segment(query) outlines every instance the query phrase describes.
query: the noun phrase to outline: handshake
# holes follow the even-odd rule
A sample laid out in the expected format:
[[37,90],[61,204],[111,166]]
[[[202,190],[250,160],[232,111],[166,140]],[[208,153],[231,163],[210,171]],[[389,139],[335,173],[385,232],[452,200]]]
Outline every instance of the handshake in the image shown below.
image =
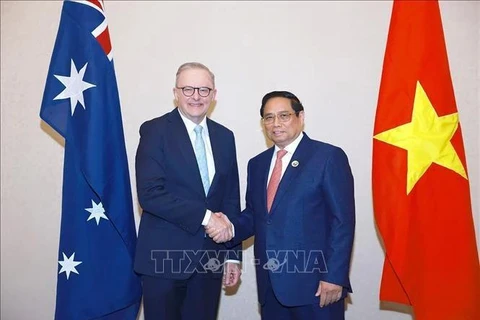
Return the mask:
[[221,212],[211,213],[211,216],[207,225],[205,225],[205,230],[209,237],[213,239],[217,243],[223,243],[229,241],[233,238],[233,225],[230,221],[226,215]]

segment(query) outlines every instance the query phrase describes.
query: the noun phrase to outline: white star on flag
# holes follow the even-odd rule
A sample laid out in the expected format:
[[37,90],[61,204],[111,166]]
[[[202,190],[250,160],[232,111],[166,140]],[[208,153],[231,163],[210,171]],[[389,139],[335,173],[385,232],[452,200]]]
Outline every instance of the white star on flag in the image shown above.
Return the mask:
[[78,71],[72,58],[71,63],[71,69],[70,76],[66,76],[54,75],[66,88],[52,100],[70,99],[71,107],[71,113],[73,117],[73,115],[77,105],[77,102],[79,102],[85,110],[84,97],[83,92],[90,88],[95,87],[95,85],[82,80],[85,74],[88,63],[83,66],[80,71]]
[[87,220],[88,221],[94,218],[95,218],[98,226],[101,218],[108,220],[107,216],[103,213],[105,213],[104,207],[103,209],[103,205],[100,201],[97,205],[94,200],[91,200],[92,204],[92,208],[85,208],[85,210],[91,213]]
[[73,273],[79,274],[75,267],[82,263],[82,261],[74,261],[75,251],[68,259],[64,252],[62,252],[64,261],[58,261],[58,262],[62,267],[58,274],[60,274],[65,271],[67,279],[68,281],[71,272],[75,272]]

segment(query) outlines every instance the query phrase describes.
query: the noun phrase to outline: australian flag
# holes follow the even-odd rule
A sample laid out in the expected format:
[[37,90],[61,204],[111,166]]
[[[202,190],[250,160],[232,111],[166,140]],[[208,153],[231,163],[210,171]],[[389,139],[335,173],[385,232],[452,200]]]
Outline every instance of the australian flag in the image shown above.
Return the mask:
[[141,297],[141,284],[133,269],[133,257],[136,239],[131,190],[120,106],[107,22],[102,1],[64,1],[60,24],[47,78],[40,115],[43,120],[65,138],[65,145],[62,212],[58,262],[57,293],[55,319],[136,319]]

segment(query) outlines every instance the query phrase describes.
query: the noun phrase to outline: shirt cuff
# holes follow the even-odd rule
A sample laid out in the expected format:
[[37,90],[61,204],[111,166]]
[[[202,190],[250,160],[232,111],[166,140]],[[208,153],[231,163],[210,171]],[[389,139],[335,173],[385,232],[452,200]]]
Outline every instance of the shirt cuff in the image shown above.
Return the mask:
[[211,211],[207,209],[203,220],[202,223],[203,226],[206,226],[208,223],[211,217],[212,212]]
[[225,263],[234,263],[238,264],[242,263],[238,260],[234,260],[228,259],[230,260],[226,260]]

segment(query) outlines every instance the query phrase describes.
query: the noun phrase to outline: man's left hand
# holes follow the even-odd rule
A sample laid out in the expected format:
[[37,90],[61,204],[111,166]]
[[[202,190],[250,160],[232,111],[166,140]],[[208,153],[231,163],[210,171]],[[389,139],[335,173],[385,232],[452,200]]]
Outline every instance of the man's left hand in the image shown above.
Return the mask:
[[320,296],[320,307],[322,307],[327,306],[340,300],[342,293],[342,286],[337,285],[332,283],[329,283],[324,281],[320,281],[319,284],[317,291],[315,295],[316,297]]
[[226,287],[230,287],[235,286],[240,278],[241,272],[239,263],[231,262],[227,262],[225,267],[224,270],[223,283]]

